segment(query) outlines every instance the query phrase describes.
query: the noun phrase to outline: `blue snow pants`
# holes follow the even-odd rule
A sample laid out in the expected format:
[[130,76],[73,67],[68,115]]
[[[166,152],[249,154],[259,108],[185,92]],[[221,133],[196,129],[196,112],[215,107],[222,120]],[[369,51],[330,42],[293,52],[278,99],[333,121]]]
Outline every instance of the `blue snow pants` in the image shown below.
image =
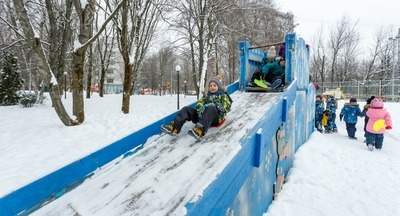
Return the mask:
[[366,134],[366,141],[367,145],[370,144],[376,145],[375,146],[375,148],[378,149],[382,149],[384,137],[384,134],[377,134],[371,133],[367,131]]
[[346,129],[349,137],[353,137],[353,138],[355,137],[355,133],[357,129],[356,128],[356,123],[346,123]]

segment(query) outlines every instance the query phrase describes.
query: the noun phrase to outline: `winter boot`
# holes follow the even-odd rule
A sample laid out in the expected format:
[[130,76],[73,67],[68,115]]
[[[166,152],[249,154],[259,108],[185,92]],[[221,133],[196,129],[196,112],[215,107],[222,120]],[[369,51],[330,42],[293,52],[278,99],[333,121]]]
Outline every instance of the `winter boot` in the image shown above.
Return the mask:
[[278,89],[276,88],[279,87],[281,85],[282,81],[281,79],[277,79],[272,83],[271,87],[274,89]]
[[161,128],[162,131],[167,134],[177,137],[179,133],[177,129],[176,128],[176,127],[172,121],[169,125],[162,125]]
[[204,134],[203,127],[201,124],[197,123],[195,127],[194,128],[189,130],[188,133],[190,135],[194,137],[195,139],[200,140],[201,140]]
[[250,81],[247,85],[247,87],[257,87],[257,85],[253,82],[255,81]]
[[369,151],[373,151],[374,146],[372,145],[374,144],[368,144],[368,149]]
[[333,133],[338,133],[338,132],[337,128],[333,128],[333,132],[332,130]]

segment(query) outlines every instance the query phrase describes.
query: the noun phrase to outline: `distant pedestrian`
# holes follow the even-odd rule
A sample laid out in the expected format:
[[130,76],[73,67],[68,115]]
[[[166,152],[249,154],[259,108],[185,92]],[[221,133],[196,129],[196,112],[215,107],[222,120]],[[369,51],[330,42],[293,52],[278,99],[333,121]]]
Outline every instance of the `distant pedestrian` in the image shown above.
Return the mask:
[[370,107],[366,113],[369,118],[366,129],[367,130],[366,139],[368,150],[372,151],[374,146],[377,150],[381,150],[383,145],[384,135],[385,131],[392,129],[392,122],[390,113],[385,109],[384,110],[384,105],[382,100],[378,98],[374,98],[371,102]]
[[344,120],[346,124],[346,128],[348,136],[351,139],[358,139],[355,135],[357,129],[356,128],[357,118],[358,116],[363,117],[363,115],[359,107],[359,105],[356,98],[351,98],[349,103],[345,103],[344,107],[341,109],[340,116],[340,121]]

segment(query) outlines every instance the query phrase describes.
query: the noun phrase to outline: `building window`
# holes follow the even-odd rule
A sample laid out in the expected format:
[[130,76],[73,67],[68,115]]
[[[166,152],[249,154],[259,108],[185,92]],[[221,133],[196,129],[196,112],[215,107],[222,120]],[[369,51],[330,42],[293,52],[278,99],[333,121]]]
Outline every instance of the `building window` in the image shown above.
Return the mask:
[[107,83],[113,83],[114,79],[107,79]]
[[107,69],[107,74],[113,74],[113,69]]

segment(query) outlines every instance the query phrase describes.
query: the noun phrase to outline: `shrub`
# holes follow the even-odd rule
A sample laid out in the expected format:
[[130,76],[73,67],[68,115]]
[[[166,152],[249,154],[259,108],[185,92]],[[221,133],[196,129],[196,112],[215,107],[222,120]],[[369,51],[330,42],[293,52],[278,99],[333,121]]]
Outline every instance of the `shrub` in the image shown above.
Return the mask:
[[19,95],[20,97],[19,103],[25,108],[35,106],[33,105],[37,102],[37,98],[38,98],[35,94],[31,93],[23,93]]

